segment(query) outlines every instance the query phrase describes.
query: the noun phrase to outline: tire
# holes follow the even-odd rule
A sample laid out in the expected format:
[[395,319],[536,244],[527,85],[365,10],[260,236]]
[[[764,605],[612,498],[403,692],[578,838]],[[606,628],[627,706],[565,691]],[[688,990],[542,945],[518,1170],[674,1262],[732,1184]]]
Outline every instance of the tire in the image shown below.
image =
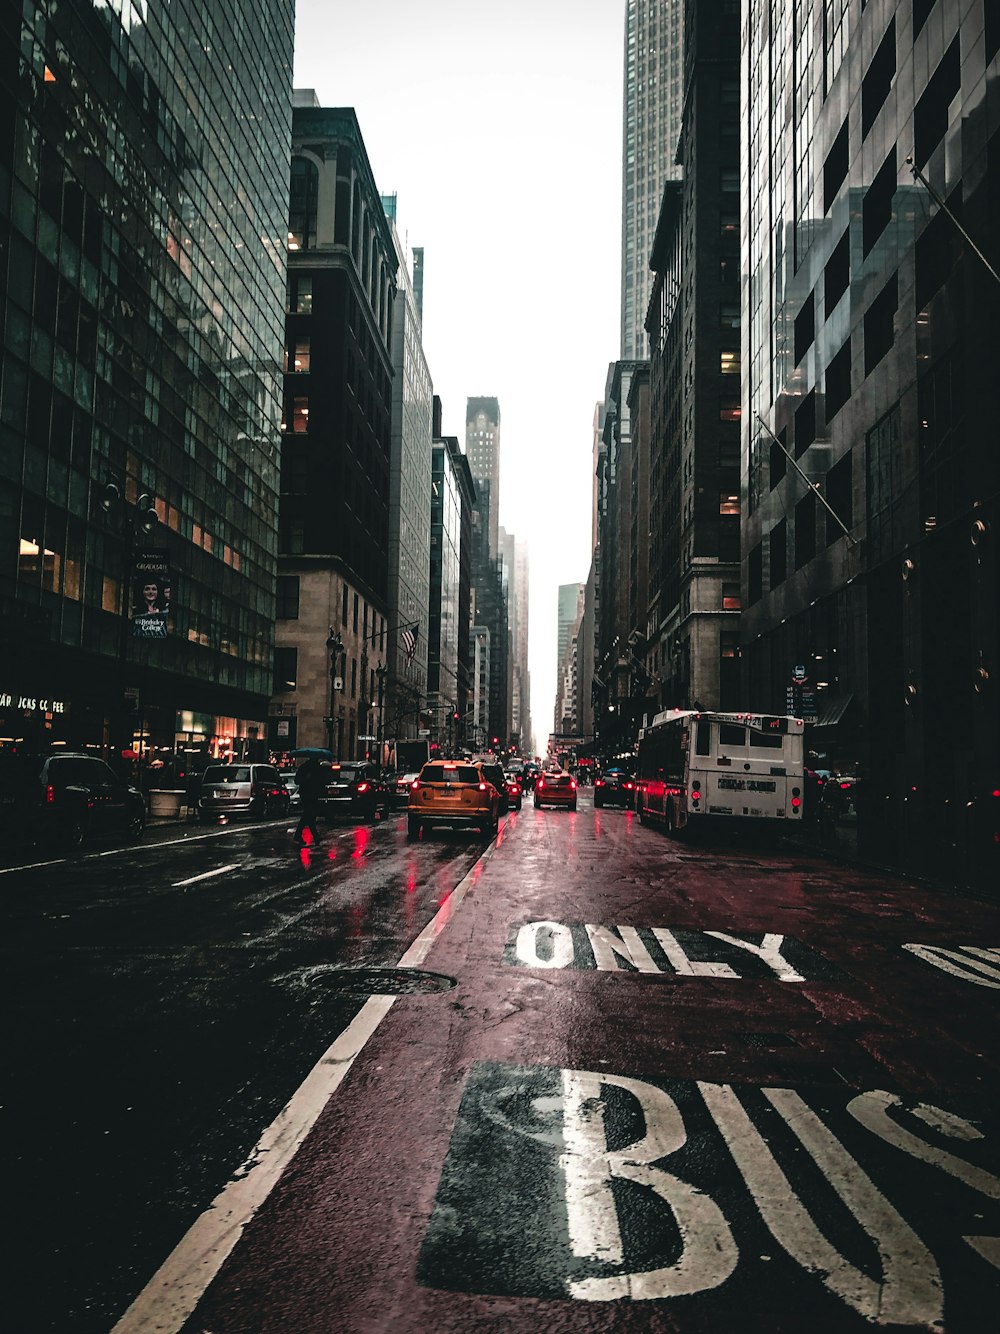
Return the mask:
[[408,838],[414,838],[419,837],[421,830],[421,822],[418,818],[411,816],[407,816],[407,834]]
[[138,841],[142,837],[145,827],[145,812],[136,812],[129,821],[126,827],[126,835],[129,841]]
[[536,796],[533,803],[535,809],[541,809],[542,804]]
[[522,801],[519,797],[515,806],[515,811],[520,811],[522,808]]
[[594,802],[594,809],[602,809],[604,804],[603,799],[598,799],[595,795]]
[[86,818],[80,814],[72,814],[69,819],[66,826],[66,844],[70,852],[78,852],[82,850],[86,842],[87,835]]
[[577,810],[577,803],[574,801],[570,807],[571,811],[576,812]]

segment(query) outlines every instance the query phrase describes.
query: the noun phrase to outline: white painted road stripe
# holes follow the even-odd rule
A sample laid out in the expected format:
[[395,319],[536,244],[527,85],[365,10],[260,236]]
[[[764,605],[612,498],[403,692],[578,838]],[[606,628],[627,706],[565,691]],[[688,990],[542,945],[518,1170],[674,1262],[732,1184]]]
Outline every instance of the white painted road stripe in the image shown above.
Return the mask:
[[[113,1328],[111,1334],[178,1334],[239,1240],[244,1228],[263,1203],[368,1041],[392,1007],[395,996],[371,996],[351,1023],[326,1051],[292,1097],[265,1132],[247,1160],[236,1172],[206,1211],[202,1213]],[[483,866],[492,858],[496,845],[491,843],[400,959],[397,967],[415,967],[424,961],[432,945],[482,874]]]
[[260,822],[252,826],[248,825],[228,826],[205,833],[186,835],[180,838],[153,843],[137,843],[84,855],[80,857],[70,857],[56,858],[43,862],[0,868],[0,875],[9,874],[34,869],[49,868],[70,863],[77,863],[101,857],[116,856],[131,853],[147,853],[151,850],[182,845],[244,831],[250,828],[267,828],[284,822],[277,820]]
[[174,882],[173,887],[182,887],[193,884],[206,879],[223,874],[237,868],[238,864],[230,864],[200,874],[185,880],[178,882]]

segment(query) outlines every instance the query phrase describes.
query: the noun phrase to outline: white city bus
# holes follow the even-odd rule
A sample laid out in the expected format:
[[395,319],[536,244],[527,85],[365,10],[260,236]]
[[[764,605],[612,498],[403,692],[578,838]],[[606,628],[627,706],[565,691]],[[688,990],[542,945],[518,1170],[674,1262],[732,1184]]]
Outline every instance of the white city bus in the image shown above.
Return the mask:
[[721,822],[757,824],[801,821],[803,810],[803,720],[792,717],[739,713],[669,710],[657,715],[650,726],[640,732],[636,807],[642,822],[661,822],[670,833]]

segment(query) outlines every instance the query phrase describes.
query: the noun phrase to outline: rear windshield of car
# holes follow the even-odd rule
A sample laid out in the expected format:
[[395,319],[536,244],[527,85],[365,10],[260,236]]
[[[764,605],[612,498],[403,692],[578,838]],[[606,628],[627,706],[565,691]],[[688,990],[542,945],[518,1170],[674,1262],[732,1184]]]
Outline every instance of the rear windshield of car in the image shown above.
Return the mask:
[[332,765],[330,775],[331,781],[337,782],[348,781],[354,782],[361,776],[363,771],[360,765]]
[[480,780],[480,771],[473,766],[463,765],[451,766],[435,765],[426,765],[420,775],[420,783],[457,783],[478,784]]
[[250,767],[243,765],[210,767],[205,772],[203,783],[208,784],[235,783],[249,782],[251,775]]
[[573,781],[569,775],[553,775],[551,779],[546,781],[551,785],[556,786],[567,786]]

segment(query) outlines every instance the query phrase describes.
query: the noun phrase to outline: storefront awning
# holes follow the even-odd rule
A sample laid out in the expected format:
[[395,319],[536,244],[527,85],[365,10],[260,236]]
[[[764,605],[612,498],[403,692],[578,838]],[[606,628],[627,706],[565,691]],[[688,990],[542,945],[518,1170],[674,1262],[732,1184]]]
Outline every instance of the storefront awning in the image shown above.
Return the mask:
[[831,727],[840,723],[855,697],[852,693],[824,698],[820,705],[815,723],[810,724],[814,727]]

